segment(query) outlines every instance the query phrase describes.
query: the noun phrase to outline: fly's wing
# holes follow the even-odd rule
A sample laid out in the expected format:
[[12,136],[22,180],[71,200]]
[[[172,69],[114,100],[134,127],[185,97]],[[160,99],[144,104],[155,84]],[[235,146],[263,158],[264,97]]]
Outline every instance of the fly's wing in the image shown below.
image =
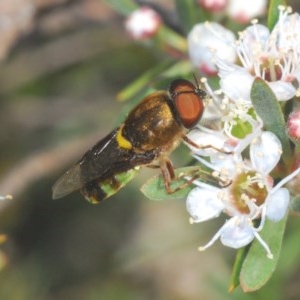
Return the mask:
[[72,192],[81,188],[83,184],[81,179],[80,172],[80,166],[81,165],[77,164],[71,168],[62,176],[56,181],[52,189],[52,198],[54,199],[58,199],[63,197]]
[[84,154],[81,160],[67,171],[64,175],[57,180],[53,187],[53,199],[58,199],[74,191],[81,189],[86,185],[92,181],[99,178],[100,180],[105,178],[115,164],[119,161],[120,162],[128,160],[128,151],[119,148],[116,140],[117,128],[100,141]]
[[74,191],[84,188],[90,183],[96,180],[96,181],[101,182],[113,177],[117,174],[128,171],[137,166],[150,163],[154,159],[155,154],[149,152],[138,154],[131,150],[121,148],[118,144],[116,138],[119,128],[117,128],[100,141],[83,155],[82,159],[77,164],[72,167],[60,178],[58,180],[53,187],[53,199],[58,199]]

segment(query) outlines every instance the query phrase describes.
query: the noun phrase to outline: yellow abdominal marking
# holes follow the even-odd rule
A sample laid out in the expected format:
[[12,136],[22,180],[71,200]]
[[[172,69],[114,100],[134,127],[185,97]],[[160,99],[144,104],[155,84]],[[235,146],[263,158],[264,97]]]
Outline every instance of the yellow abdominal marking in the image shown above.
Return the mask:
[[119,147],[124,148],[130,150],[128,149],[132,149],[132,144],[127,139],[122,136],[122,134],[123,124],[119,129],[116,136],[116,140],[119,146]]

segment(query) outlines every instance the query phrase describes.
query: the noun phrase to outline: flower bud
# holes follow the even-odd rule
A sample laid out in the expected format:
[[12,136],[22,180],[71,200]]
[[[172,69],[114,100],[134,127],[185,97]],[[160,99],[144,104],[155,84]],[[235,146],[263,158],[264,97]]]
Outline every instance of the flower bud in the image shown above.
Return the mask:
[[206,10],[210,11],[211,12],[219,12],[223,10],[226,6],[228,2],[228,0],[199,0],[198,2],[200,6]]
[[295,111],[290,114],[288,118],[287,125],[287,132],[289,136],[294,142],[299,143],[300,141],[300,109],[299,111]]
[[125,22],[125,27],[127,31],[133,38],[137,40],[141,40],[148,39],[154,36],[157,32],[162,22],[160,16],[152,9],[148,7],[141,7],[133,12],[127,19]]

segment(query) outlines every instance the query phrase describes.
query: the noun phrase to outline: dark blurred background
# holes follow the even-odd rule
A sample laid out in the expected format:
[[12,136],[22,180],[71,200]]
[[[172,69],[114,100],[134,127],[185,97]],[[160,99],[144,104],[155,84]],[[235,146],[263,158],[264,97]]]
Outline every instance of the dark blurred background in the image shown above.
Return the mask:
[[[12,194],[14,199],[0,202],[0,232],[8,237],[0,247],[0,300],[34,299],[106,299],[257,299],[298,299],[299,294],[298,281],[299,267],[285,258],[299,253],[299,246],[290,246],[280,262],[282,272],[277,270],[271,282],[259,293],[242,295],[239,289],[232,294],[226,292],[235,251],[216,245],[204,253],[199,253],[196,248],[209,240],[219,226],[218,221],[201,225],[190,226],[184,201],[152,202],[144,198],[139,189],[146,179],[156,174],[159,170],[143,170],[139,176],[111,199],[98,205],[87,203],[78,192],[56,201],[51,200],[51,188],[56,179],[69,167],[78,160],[87,149],[116,126],[131,105],[116,102],[116,94],[144,71],[166,59],[165,54],[134,42],[125,33],[123,26],[124,20],[103,1],[91,0],[0,0],[0,119],[2,125],[0,131],[0,195]],[[173,1],[154,1],[171,10]],[[173,156],[176,165],[181,166],[180,149]]]

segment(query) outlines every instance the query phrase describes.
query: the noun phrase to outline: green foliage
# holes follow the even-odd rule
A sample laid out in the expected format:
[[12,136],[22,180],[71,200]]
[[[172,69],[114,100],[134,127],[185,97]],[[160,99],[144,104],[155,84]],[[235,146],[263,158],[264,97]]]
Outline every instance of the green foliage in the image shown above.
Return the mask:
[[265,129],[274,133],[279,139],[281,143],[284,150],[282,156],[283,160],[288,167],[291,157],[291,150],[289,141],[288,137],[286,133],[286,127],[284,118],[282,110],[280,105],[273,92],[266,82],[260,78],[256,78],[253,84],[251,91],[251,99],[254,107],[258,115],[263,121]]
[[183,1],[181,0],[177,0],[175,1],[177,14],[185,33],[187,34],[192,28],[194,25],[200,22],[206,18],[204,11],[200,9],[195,0],[187,0]]
[[271,250],[274,257],[271,259],[267,259],[265,249],[263,249],[261,244],[256,240],[252,243],[246,258],[243,263],[240,274],[240,282],[242,289],[246,292],[250,292],[255,291],[261,288],[271,277],[276,267],[281,251],[282,242],[286,224],[287,218],[287,214],[285,218],[280,221],[275,223],[267,220],[260,234],[262,238],[269,246]]
[[233,267],[230,281],[229,288],[228,290],[231,292],[235,290],[240,284],[240,275],[243,264],[246,258],[249,248],[248,246],[246,247],[240,248],[237,252],[235,260]]
[[286,5],[286,1],[284,0],[270,0],[269,4],[268,13],[268,17],[267,24],[270,31],[272,31],[278,19],[279,13],[278,7],[281,5],[287,6]]
[[290,202],[290,209],[295,213],[300,214],[300,195],[296,195],[298,196],[293,197]]
[[105,0],[105,2],[111,6],[118,12],[123,15],[128,15],[137,8],[138,8],[138,5],[132,0]]

